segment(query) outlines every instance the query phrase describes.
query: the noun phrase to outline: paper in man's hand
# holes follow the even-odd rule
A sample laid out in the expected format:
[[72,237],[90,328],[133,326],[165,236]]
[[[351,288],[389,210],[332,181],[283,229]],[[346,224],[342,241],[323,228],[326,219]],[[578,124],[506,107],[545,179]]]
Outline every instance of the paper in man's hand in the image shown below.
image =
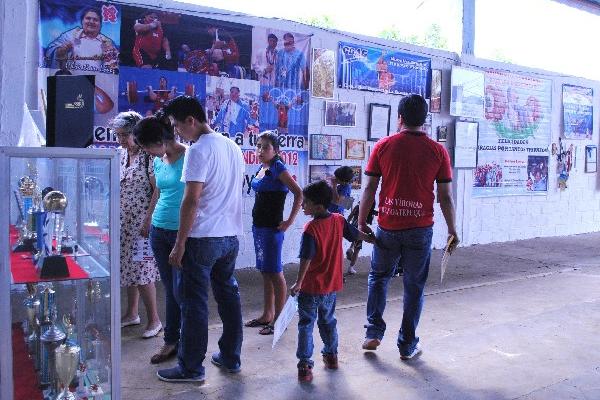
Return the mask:
[[441,266],[440,283],[442,283],[449,260],[450,256],[456,247],[457,243],[455,243],[456,239],[455,235],[450,235],[448,239],[447,244],[444,249],[444,251],[441,262]]

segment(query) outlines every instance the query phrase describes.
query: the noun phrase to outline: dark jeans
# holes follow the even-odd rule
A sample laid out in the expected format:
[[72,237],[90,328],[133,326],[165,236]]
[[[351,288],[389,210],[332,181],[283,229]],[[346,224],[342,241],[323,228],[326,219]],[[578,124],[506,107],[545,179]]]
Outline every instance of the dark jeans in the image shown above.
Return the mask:
[[317,322],[320,335],[324,345],[322,350],[322,354],[337,354],[338,340],[338,336],[336,327],[337,323],[335,316],[336,292],[322,295],[313,295],[302,293],[298,293],[298,311],[299,315],[298,330],[298,338],[297,357],[299,361],[298,365],[304,364],[315,365],[311,359],[314,347],[313,342],[313,331],[315,319]]
[[230,237],[196,238],[188,238],[183,258],[181,302],[182,318],[181,338],[178,353],[179,365],[185,375],[196,376],[204,374],[204,368],[202,364],[207,351],[208,329],[208,287],[210,282],[218,308],[218,312],[223,324],[223,332],[218,343],[222,359],[226,367],[235,368],[241,365],[240,356],[243,337],[240,298],[237,282],[233,275],[239,248],[239,243],[236,236]]
[[416,331],[422,309],[424,288],[428,275],[431,251],[432,233],[432,227],[410,229],[398,231],[391,231],[377,228],[376,237],[382,246],[374,246],[373,250],[371,268],[368,279],[367,326],[366,337],[370,339],[375,338],[382,340],[386,327],[383,315],[386,304],[387,286],[398,264],[403,268],[404,308],[401,328],[399,331],[397,344],[402,354],[409,354],[419,341]]
[[180,299],[181,270],[170,265],[168,261],[169,255],[174,246],[177,234],[177,230],[169,230],[151,226],[150,235],[150,242],[165,290],[166,304],[166,321],[164,327],[164,340],[165,344],[174,345],[178,344],[180,337],[181,320]]

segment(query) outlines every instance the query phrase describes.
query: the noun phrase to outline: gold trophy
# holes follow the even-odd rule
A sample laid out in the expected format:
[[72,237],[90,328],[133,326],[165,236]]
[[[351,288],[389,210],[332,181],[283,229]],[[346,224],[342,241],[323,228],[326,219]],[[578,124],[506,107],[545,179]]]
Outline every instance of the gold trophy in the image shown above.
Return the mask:
[[55,363],[57,376],[58,380],[64,389],[57,398],[57,400],[76,400],[75,395],[69,391],[69,386],[75,376],[79,365],[80,355],[80,346],[71,346],[67,344],[64,344],[55,349]]
[[[44,244],[37,258],[37,267],[41,278],[61,278],[68,277],[69,273],[65,257],[61,254],[64,229],[64,213],[68,203],[66,196],[62,192],[54,190],[46,194],[43,199],[43,204],[44,210],[48,213],[44,225]],[[53,237],[56,241],[56,245],[53,247]]]
[[19,179],[18,188],[18,193],[15,192],[18,202],[17,203],[20,215],[17,224],[19,231],[19,240],[13,250],[15,252],[31,252],[35,251],[35,234],[34,219],[32,213],[33,203],[37,185],[35,181],[29,176],[24,176]]
[[39,328],[39,324],[38,315],[40,307],[40,300],[36,298],[37,289],[35,284],[31,283],[26,284],[28,296],[23,303],[26,309],[28,325],[28,335],[25,340],[29,347],[30,352],[34,353],[34,357],[38,358],[35,351],[37,347],[37,341],[39,340],[39,336],[37,332]]

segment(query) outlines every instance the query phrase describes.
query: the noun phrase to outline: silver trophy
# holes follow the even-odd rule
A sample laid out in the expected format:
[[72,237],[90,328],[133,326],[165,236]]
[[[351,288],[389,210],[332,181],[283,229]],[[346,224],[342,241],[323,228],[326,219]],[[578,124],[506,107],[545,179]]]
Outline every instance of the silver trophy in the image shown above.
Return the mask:
[[[45,238],[43,248],[37,258],[37,266],[41,278],[63,278],[69,276],[69,271],[65,257],[61,254],[64,229],[64,213],[68,203],[66,196],[62,192],[54,190],[46,194],[43,199],[43,208],[47,213],[44,232]],[[53,239],[55,239],[55,246],[53,246]]]
[[41,337],[51,328],[52,324],[51,315],[52,317],[52,311],[55,307],[55,293],[50,284],[41,292],[40,313],[41,318],[40,325],[40,340],[38,340],[38,344],[36,352],[40,355],[35,361],[36,370],[40,370],[40,387],[47,387],[50,383],[49,355],[46,347],[41,340]]
[[65,333],[57,327],[55,323],[56,319],[56,307],[51,312],[51,326],[42,334],[40,339],[44,344],[48,358],[47,362],[48,372],[48,380],[47,382],[50,386],[49,396],[51,397],[56,395],[58,391],[58,386],[56,370],[56,355],[55,351],[64,341],[66,337]]
[[27,283],[28,296],[23,303],[26,310],[28,330],[27,329],[28,336],[24,339],[28,345],[29,351],[36,360],[38,358],[37,349],[39,337],[38,333],[39,325],[38,315],[40,308],[40,300],[36,298],[37,286],[32,283]]
[[75,395],[69,391],[69,386],[74,378],[79,366],[80,354],[81,350],[79,346],[73,346],[66,344],[64,344],[55,349],[55,359],[56,373],[59,381],[63,388],[63,389],[57,399],[66,400],[76,400]]

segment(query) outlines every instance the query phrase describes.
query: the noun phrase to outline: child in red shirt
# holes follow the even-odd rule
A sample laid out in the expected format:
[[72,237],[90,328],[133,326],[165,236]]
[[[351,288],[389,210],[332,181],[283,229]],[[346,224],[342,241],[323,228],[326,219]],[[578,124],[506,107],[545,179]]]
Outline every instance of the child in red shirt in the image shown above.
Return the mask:
[[331,369],[337,369],[337,349],[338,339],[335,314],[336,294],[343,286],[343,261],[342,238],[352,241],[358,240],[375,241],[372,237],[361,232],[355,227],[349,224],[341,214],[327,212],[333,196],[331,187],[323,180],[310,184],[303,189],[303,210],[306,215],[311,215],[314,219],[305,225],[301,243],[300,256],[300,267],[296,281],[290,290],[293,296],[298,294],[298,309],[299,315],[297,356],[299,360],[298,367],[298,380],[309,383],[312,379],[312,368],[314,363],[311,359],[314,348],[312,334],[315,320],[318,320],[319,332],[324,344],[322,352],[325,366]]

